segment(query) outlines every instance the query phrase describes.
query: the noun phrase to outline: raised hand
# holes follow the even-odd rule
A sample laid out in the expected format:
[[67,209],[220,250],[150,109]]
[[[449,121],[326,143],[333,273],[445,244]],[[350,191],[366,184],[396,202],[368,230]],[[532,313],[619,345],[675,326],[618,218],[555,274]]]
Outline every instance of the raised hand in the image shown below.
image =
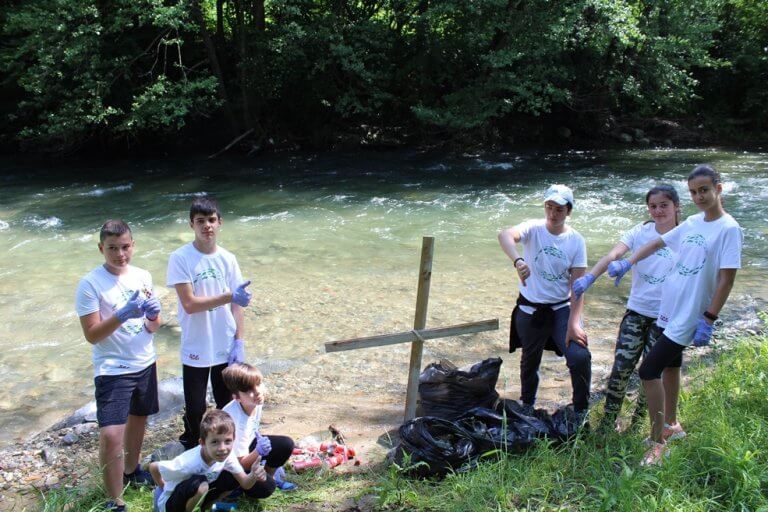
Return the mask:
[[630,270],[632,265],[629,261],[625,259],[616,260],[608,264],[608,272],[609,276],[615,278],[615,286],[618,286],[623,276]]
[[237,287],[235,291],[232,294],[232,302],[240,306],[244,307],[248,306],[252,296],[253,295],[244,288],[248,287],[251,283],[250,279]]
[[266,457],[271,451],[272,447],[271,442],[268,436],[260,435],[262,434],[257,433],[258,439],[257,438],[256,449],[257,453],[262,457]]
[[123,323],[129,319],[136,318],[140,318],[145,315],[142,309],[143,299],[139,299],[139,292],[137,289],[130,299],[126,303],[125,305],[116,311],[115,316],[119,319],[120,323]]
[[157,319],[161,312],[161,305],[158,299],[153,296],[144,301],[141,308],[145,316],[148,320],[153,321]]

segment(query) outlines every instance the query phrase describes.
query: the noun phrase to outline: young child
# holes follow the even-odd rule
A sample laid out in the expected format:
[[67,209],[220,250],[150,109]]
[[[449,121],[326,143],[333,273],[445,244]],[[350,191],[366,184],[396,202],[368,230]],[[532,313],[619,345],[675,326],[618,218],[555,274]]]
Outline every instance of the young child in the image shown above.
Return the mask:
[[[689,345],[704,346],[709,344],[715,322],[731,291],[737,271],[740,267],[743,236],[740,226],[724,209],[721,201],[722,181],[720,174],[709,165],[698,165],[688,177],[688,185],[691,196],[700,213],[690,217],[679,226],[639,249],[629,259],[612,262],[607,272],[618,280],[634,265],[663,247],[669,246],[677,255],[675,268],[664,284],[657,323],[663,332],[641,365],[639,372],[646,393],[651,424],[650,446],[642,461],[643,465],[660,463],[667,450],[665,438],[675,434],[680,438],[684,431],[677,421],[676,412],[683,350]],[[674,402],[668,406],[667,400]]]
[[232,394],[233,400],[222,409],[234,419],[236,427],[236,439],[233,451],[243,467],[248,467],[257,459],[261,457],[265,459],[266,480],[245,491],[246,496],[257,499],[266,498],[272,494],[276,487],[286,490],[294,489],[295,485],[275,476],[277,468],[281,468],[292,454],[294,443],[290,437],[273,435],[269,436],[259,434],[259,427],[265,395],[265,388],[260,370],[248,364],[233,364],[225,369],[223,373],[224,382]]
[[[246,473],[232,451],[236,439],[234,422],[228,414],[220,410],[213,409],[205,413],[199,428],[200,434],[199,445],[187,451],[170,461],[151,462],[149,469],[160,491],[156,490],[155,498],[156,510],[160,512],[192,512],[199,503],[201,510],[207,510],[216,500],[225,496],[240,485],[245,489],[249,489],[266,479],[266,473],[260,465],[260,458],[255,458],[250,467],[250,474]],[[228,479],[220,478],[223,473],[230,475]]]
[[[586,246],[582,236],[565,223],[575,203],[571,189],[563,185],[551,185],[544,196],[545,219],[528,221],[503,231],[499,235],[499,241],[503,250],[512,261],[520,280],[519,296],[512,317],[510,336],[510,352],[522,346],[521,369],[521,400],[526,411],[533,412],[539,380],[538,372],[544,348],[554,350],[559,356],[564,354],[570,372],[573,390],[573,407],[582,420],[586,419],[591,377],[591,355],[587,347],[587,336],[581,326],[582,299],[570,299],[571,282],[584,275],[587,263]],[[518,253],[516,245],[520,241],[524,246],[524,257]]]
[[[621,322],[615,348],[614,364],[606,388],[605,412],[599,428],[604,431],[614,425],[624,399],[628,382],[642,355],[646,355],[662,331],[656,324],[661,298],[662,285],[674,266],[674,255],[669,248],[662,248],[633,268],[632,283],[626,312]],[[671,185],[661,185],[650,188],[645,198],[647,208],[652,220],[638,224],[622,235],[620,241],[586,274],[573,282],[574,297],[579,297],[606,271],[610,262],[622,258],[628,251],[635,251],[647,243],[670,231],[678,224],[679,198],[677,191]],[[641,389],[632,421],[633,425],[644,416],[646,404],[644,394]]]
[[[99,430],[99,457],[105,489],[110,499],[105,510],[124,511],[125,505],[121,498],[124,484],[151,483],[151,478],[138,465],[148,415],[159,411],[155,349],[153,343],[153,334],[160,325],[160,303],[153,293],[152,279],[148,272],[130,265],[134,250],[134,241],[129,227],[123,220],[108,220],[101,227],[98,248],[104,258],[104,263],[87,274],[79,283],[76,294],[76,309],[85,338],[91,344],[95,378],[95,392]],[[124,474],[126,468],[131,469],[130,473]]]
[[245,290],[251,281],[244,282],[235,256],[217,244],[217,237],[222,221],[218,202],[209,196],[195,198],[190,208],[189,217],[195,240],[171,253],[167,274],[167,286],[175,288],[178,298],[178,315],[182,333],[181,342],[182,375],[185,400],[184,432],[179,439],[187,449],[194,447],[199,439],[199,425],[206,408],[206,395],[209,378],[217,408],[222,408],[230,399],[230,394],[223,382],[221,373],[228,363],[244,362],[244,317],[242,308],[248,305],[252,295]]

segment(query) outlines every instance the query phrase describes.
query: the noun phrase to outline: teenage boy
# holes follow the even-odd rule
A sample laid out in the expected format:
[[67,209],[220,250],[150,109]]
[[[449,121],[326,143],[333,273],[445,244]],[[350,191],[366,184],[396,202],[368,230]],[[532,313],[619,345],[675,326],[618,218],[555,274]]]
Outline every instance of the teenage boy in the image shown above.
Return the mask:
[[[134,241],[129,227],[123,220],[107,220],[101,228],[98,247],[106,262],[85,276],[78,285],[76,296],[76,309],[85,338],[91,344],[95,377],[95,392],[99,430],[99,459],[106,491],[110,499],[105,510],[124,511],[126,506],[121,498],[124,484],[151,483],[151,476],[139,469],[138,464],[148,415],[157,413],[159,409],[157,388],[156,355],[152,336],[160,324],[160,303],[153,293],[152,280],[149,272],[130,265],[134,250]],[[134,469],[131,473],[125,474],[125,468]]]
[[[232,417],[236,427],[236,438],[233,452],[243,467],[248,467],[257,459],[264,458],[264,467],[267,474],[266,480],[245,491],[246,496],[255,499],[262,499],[270,496],[276,487],[286,491],[295,489],[295,485],[285,480],[276,470],[284,465],[292,454],[295,442],[290,437],[278,435],[261,435],[259,429],[263,406],[266,397],[262,374],[259,369],[246,363],[229,365],[223,372],[224,382],[232,394],[232,400],[222,409]],[[221,478],[226,478],[226,473]]]
[[230,399],[230,393],[222,380],[221,373],[227,364],[244,361],[243,325],[244,321],[243,308],[248,305],[251,295],[246,289],[251,281],[244,282],[235,256],[217,244],[217,237],[222,221],[218,203],[211,196],[201,196],[193,201],[189,213],[190,225],[195,235],[194,241],[181,247],[171,254],[167,274],[167,286],[175,288],[178,298],[178,315],[181,328],[181,352],[183,384],[185,400],[184,431],[179,440],[188,449],[196,446],[199,438],[199,426],[206,409],[206,395],[209,378],[217,408],[222,408]]
[[[155,493],[155,503],[157,512],[191,512],[200,504],[200,510],[207,510],[215,500],[226,495],[239,486],[248,489],[267,478],[258,458],[250,465],[250,473],[246,474],[242,466],[232,451],[235,440],[235,426],[231,416],[220,410],[212,409],[205,414],[199,428],[201,435],[198,445],[169,461],[151,462],[149,469],[158,487]],[[232,476],[232,482],[221,480],[220,475],[225,471]]]

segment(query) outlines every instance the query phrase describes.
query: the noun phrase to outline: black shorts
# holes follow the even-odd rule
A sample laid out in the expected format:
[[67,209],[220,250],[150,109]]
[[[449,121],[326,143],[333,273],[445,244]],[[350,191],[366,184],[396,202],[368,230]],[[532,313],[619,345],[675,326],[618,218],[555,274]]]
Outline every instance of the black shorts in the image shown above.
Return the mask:
[[157,413],[159,408],[156,364],[154,363],[143,370],[134,373],[119,375],[104,375],[95,377],[95,395],[97,407],[97,419],[99,427],[126,424],[128,415],[141,416],[147,416]]
[[166,512],[185,512],[187,501],[196,494],[200,484],[208,481],[204,475],[194,475],[189,478],[181,482],[175,487],[167,501],[165,507]]
[[683,351],[686,347],[676,343],[669,339],[662,333],[657,340],[649,352],[644,358],[638,372],[641,380],[649,380],[660,379],[665,368],[680,368],[682,365],[682,355]]

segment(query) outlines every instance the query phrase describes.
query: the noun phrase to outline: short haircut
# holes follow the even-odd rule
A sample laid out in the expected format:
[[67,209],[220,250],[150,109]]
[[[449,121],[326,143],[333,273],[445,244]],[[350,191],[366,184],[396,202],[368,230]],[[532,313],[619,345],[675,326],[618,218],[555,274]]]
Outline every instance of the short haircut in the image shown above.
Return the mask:
[[222,375],[223,380],[226,386],[233,394],[239,392],[247,392],[252,390],[261,385],[263,377],[261,372],[258,368],[246,363],[232,364],[223,370]]
[[102,226],[100,230],[100,242],[103,243],[106,238],[110,236],[120,236],[126,233],[130,234],[132,238],[131,230],[127,223],[119,219],[108,219]]
[[205,195],[195,198],[190,207],[189,217],[192,222],[194,219],[195,215],[201,214],[207,216],[214,214],[216,214],[218,218],[221,218],[220,208],[216,199],[213,196]]
[[200,426],[200,436],[202,440],[206,440],[209,435],[232,434],[234,436],[236,431],[234,421],[228,413],[218,409],[210,409],[203,416]]

